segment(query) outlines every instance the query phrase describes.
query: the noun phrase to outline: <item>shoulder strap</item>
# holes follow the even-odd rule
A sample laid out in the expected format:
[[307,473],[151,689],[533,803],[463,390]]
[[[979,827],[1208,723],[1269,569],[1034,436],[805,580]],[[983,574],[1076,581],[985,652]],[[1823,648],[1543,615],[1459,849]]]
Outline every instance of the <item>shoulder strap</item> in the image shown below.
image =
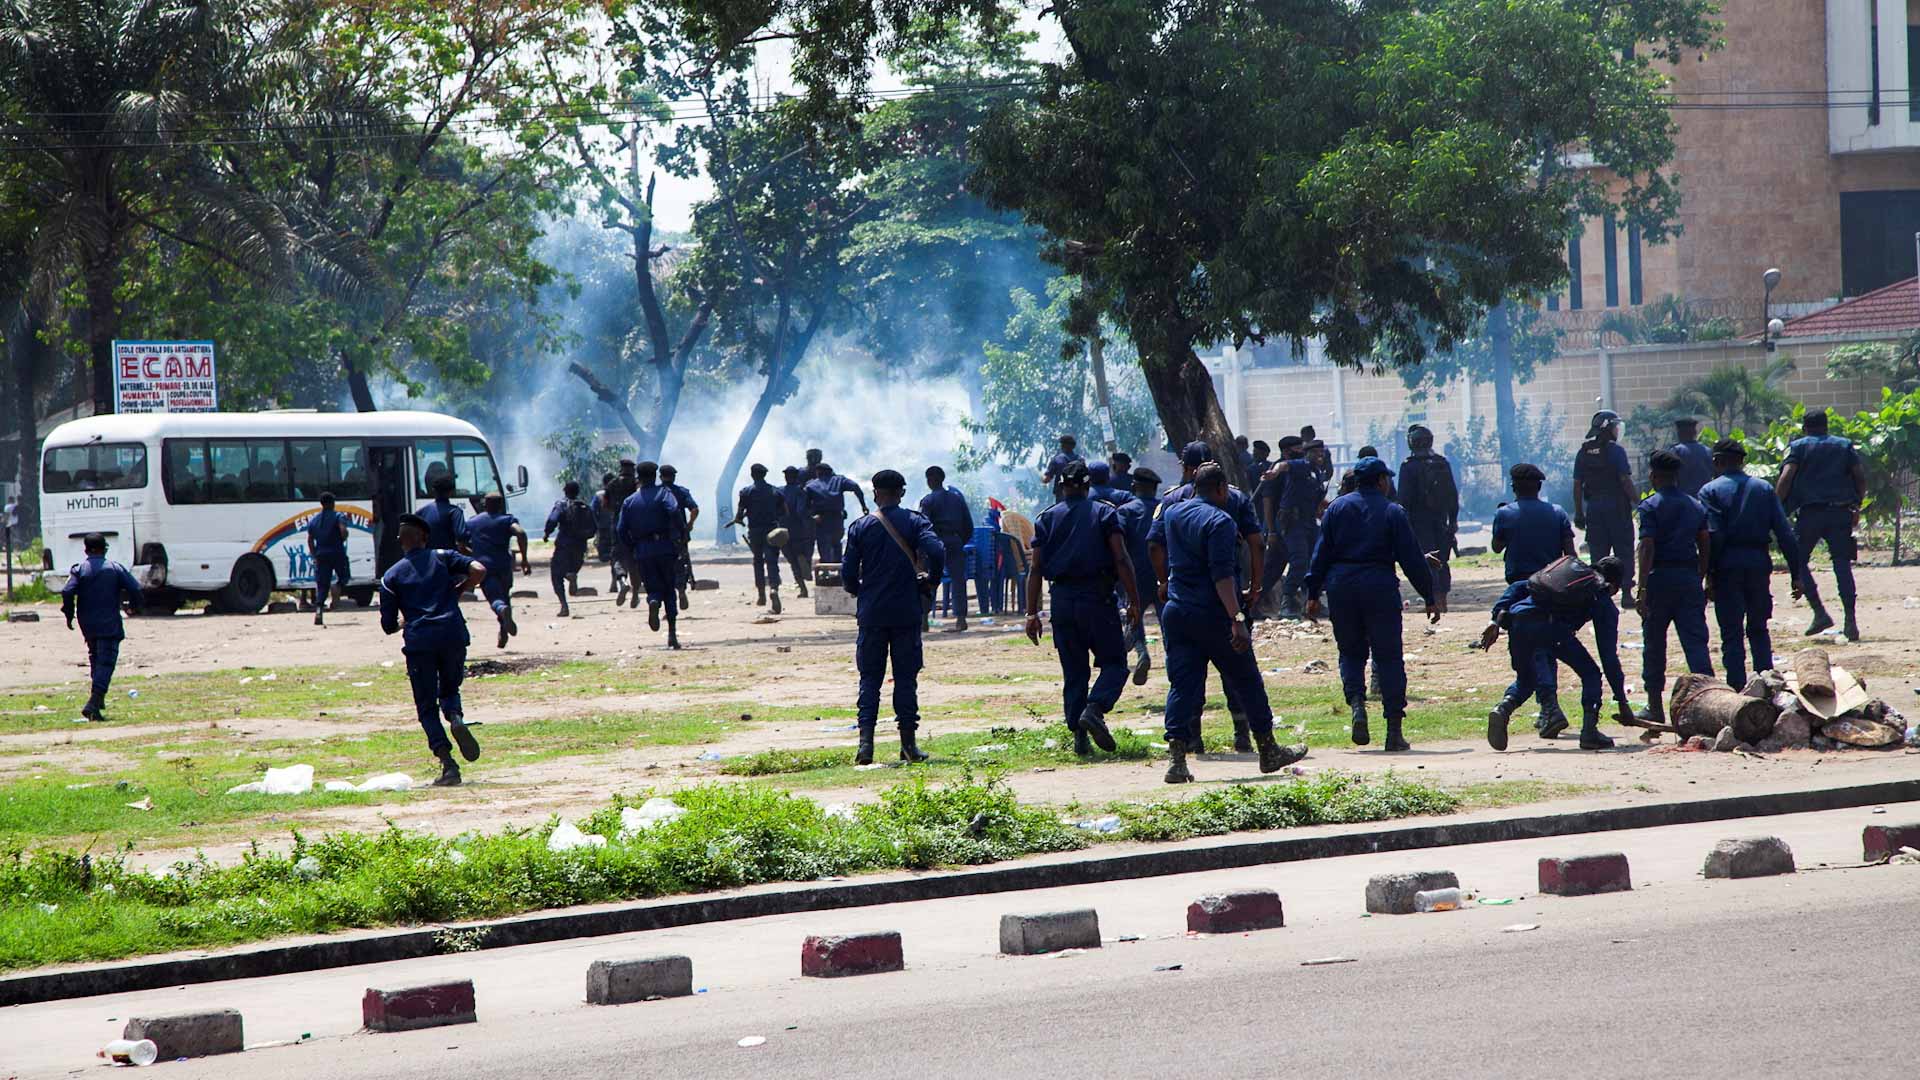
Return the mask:
[[904,539],[891,522],[886,519],[880,508],[876,507],[871,511],[870,516],[876,518],[899,548],[908,558],[916,574],[922,574],[926,572],[919,554]]

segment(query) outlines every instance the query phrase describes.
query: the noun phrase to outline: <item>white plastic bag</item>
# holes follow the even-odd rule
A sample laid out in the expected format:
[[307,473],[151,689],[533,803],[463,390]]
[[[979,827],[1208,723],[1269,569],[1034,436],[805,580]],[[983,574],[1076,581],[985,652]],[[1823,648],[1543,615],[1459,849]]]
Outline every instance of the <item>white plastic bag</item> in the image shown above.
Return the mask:
[[409,775],[395,772],[373,776],[352,788],[355,792],[402,791],[411,789],[415,784]]
[[585,834],[571,822],[562,821],[549,836],[547,845],[550,851],[561,852],[582,848],[603,847],[607,842],[606,837],[596,834]]
[[296,795],[309,793],[313,787],[314,769],[311,765],[299,764],[279,769],[268,768],[262,782],[265,793],[271,795]]
[[621,811],[621,834],[626,835],[645,831],[660,823],[671,821],[685,814],[687,810],[669,799],[660,797],[648,798],[640,807],[624,807]]

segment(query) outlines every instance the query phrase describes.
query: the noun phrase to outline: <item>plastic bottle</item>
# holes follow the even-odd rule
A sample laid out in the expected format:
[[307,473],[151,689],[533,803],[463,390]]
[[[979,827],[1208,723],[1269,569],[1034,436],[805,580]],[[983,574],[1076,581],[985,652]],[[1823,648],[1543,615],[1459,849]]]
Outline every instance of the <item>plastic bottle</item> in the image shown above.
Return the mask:
[[123,1065],[146,1066],[153,1064],[157,1058],[157,1046],[153,1041],[144,1039],[138,1040],[118,1039],[111,1042],[100,1052],[100,1056],[115,1064]]
[[1417,912],[1432,912],[1458,910],[1464,903],[1464,894],[1460,888],[1443,888],[1441,889],[1420,891],[1415,894],[1415,907]]

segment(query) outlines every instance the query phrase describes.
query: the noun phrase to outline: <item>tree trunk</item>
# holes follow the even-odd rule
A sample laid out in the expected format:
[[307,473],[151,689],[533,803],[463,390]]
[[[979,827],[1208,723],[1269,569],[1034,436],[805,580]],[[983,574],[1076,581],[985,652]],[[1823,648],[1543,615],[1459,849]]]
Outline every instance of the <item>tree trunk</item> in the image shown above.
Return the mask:
[[95,416],[115,413],[115,383],[112,365],[112,344],[117,334],[118,309],[115,297],[117,281],[117,264],[111,252],[88,258],[83,270],[87,310],[91,394]]
[[824,305],[815,310],[789,346],[786,342],[791,324],[791,310],[784,302],[769,359],[767,381],[724,463],[716,487],[715,503],[720,508],[716,516],[716,543],[728,546],[737,542],[731,522],[735,514],[734,499],[737,478],[748,454],[761,433],[773,407],[788,400],[798,387],[793,378],[821,323]]
[[1487,322],[1493,358],[1493,379],[1496,402],[1496,431],[1502,476],[1517,462],[1516,408],[1514,395],[1512,331],[1507,303],[1503,300],[1490,311]]
[[356,411],[363,412],[377,411],[377,406],[371,393],[369,381],[365,369],[343,354],[343,366],[347,379],[348,388]]
[[22,304],[11,313],[6,336],[13,417],[9,418],[19,433],[17,468],[20,524],[16,540],[23,542],[39,532],[40,516],[39,461],[37,435],[38,412],[36,391],[44,346],[39,337],[43,325],[29,305]]
[[1166,339],[1172,343],[1168,353],[1142,366],[1158,415],[1176,454],[1187,442],[1206,441],[1232,484],[1244,486],[1245,482],[1230,425],[1216,395],[1210,375],[1194,351],[1188,334],[1169,331]]

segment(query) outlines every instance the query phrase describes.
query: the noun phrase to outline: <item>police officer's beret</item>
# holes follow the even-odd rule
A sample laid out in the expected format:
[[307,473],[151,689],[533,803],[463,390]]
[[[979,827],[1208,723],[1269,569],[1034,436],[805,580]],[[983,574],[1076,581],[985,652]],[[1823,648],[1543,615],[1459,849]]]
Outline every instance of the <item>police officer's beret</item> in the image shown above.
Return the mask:
[[1316,438],[1303,442],[1302,449],[1305,450],[1325,449],[1325,442]]
[[783,475],[790,476],[798,476],[801,470],[795,466],[787,466],[782,469]]
[[1067,463],[1058,474],[1058,480],[1075,483],[1087,483],[1090,479],[1090,474],[1088,466],[1085,462],[1077,459]]
[[1669,450],[1656,450],[1650,457],[1650,468],[1655,471],[1677,471],[1682,468],[1682,463],[1680,458]]
[[1104,485],[1111,480],[1111,468],[1106,462],[1092,462],[1086,464],[1086,469],[1089,479],[1095,483]]
[[1150,468],[1143,467],[1132,471],[1132,476],[1135,484],[1151,484],[1157,487],[1163,482],[1159,474]]
[[1297,435],[1288,435],[1281,438],[1278,443],[1278,446],[1282,451],[1302,446],[1304,443],[1304,439]]
[[424,518],[417,514],[408,513],[400,516],[397,523],[401,527],[412,526],[426,532],[431,532],[429,524]]
[[906,486],[905,477],[899,472],[892,469],[883,469],[873,475],[871,483],[876,490],[904,490]]
[[1208,444],[1203,441],[1195,441],[1187,443],[1183,448],[1181,456],[1183,466],[1193,468],[1198,466],[1212,459],[1212,451]]
[[1722,455],[1744,457],[1746,453],[1743,445],[1738,441],[1731,438],[1726,438],[1717,442],[1713,448],[1713,454],[1717,456]]
[[658,471],[660,476],[669,478],[677,476],[677,470],[674,466],[667,464],[660,465]]
[[1543,471],[1538,466],[1531,463],[1521,462],[1511,467],[1509,475],[1511,480],[1515,482],[1530,482],[1534,484],[1544,483],[1545,476]]
[[1356,463],[1352,471],[1355,480],[1363,482],[1376,479],[1382,476],[1392,476],[1393,474],[1384,461],[1374,456],[1361,457]]

